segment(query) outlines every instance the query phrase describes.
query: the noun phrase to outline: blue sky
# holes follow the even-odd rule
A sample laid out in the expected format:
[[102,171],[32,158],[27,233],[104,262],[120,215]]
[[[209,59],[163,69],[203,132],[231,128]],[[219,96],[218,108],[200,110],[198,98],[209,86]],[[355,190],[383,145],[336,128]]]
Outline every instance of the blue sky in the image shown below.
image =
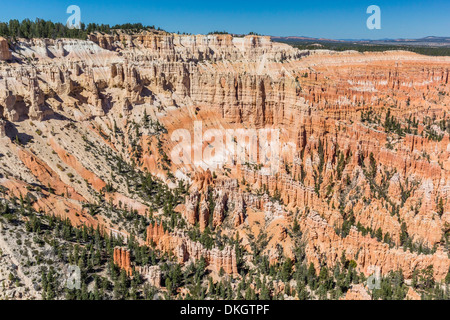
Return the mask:
[[[13,18],[20,19],[28,18],[33,19],[37,17],[54,21],[65,22],[68,16],[65,9],[73,3],[81,8],[81,21],[87,23],[92,22],[112,24],[130,22],[141,22],[147,25],[155,25],[172,32],[206,33],[217,30],[225,30],[231,33],[247,33],[251,31],[263,34],[278,36],[300,36],[323,37],[336,39],[365,38],[373,39],[390,38],[417,38],[427,36],[450,36],[450,0],[429,1],[365,0],[332,1],[324,0],[293,1],[289,0],[280,1],[250,0],[210,1],[148,0],[135,1],[99,0],[44,1],[14,0],[5,5],[1,5],[0,22]],[[368,30],[365,22],[369,16],[366,12],[367,7],[374,4],[381,8],[381,30]]]

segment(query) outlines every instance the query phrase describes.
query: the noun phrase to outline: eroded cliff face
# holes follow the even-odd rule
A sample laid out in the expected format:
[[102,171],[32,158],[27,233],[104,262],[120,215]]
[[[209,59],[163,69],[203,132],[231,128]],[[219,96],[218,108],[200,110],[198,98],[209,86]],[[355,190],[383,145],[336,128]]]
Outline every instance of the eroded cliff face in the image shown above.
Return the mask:
[[[121,33],[115,36],[92,34],[89,41],[73,40],[45,40],[19,41],[12,56],[13,62],[0,65],[0,154],[4,155],[0,169],[0,181],[10,195],[29,192],[37,198],[33,207],[67,217],[75,224],[99,225],[112,234],[130,237],[128,226],[104,213],[93,215],[83,209],[83,204],[96,202],[100,192],[113,208],[130,210],[153,220],[138,242],[175,255],[178,262],[198,261],[202,256],[215,272],[238,276],[237,257],[231,241],[220,241],[207,247],[191,233],[196,229],[235,240],[247,250],[243,258],[251,264],[255,237],[268,235],[261,252],[274,264],[287,257],[295,259],[295,244],[300,238],[305,244],[305,258],[319,270],[321,266],[334,267],[341,256],[356,262],[356,269],[367,276],[378,266],[382,274],[401,269],[409,280],[415,271],[432,265],[435,278],[442,281],[449,269],[448,244],[450,228],[450,204],[448,200],[450,161],[449,121],[447,117],[450,100],[449,68],[450,58],[425,56],[399,51],[375,53],[299,51],[289,46],[271,42],[268,37],[250,36],[235,38],[229,35],[185,36],[155,32],[132,35]],[[177,143],[171,138],[176,129],[186,129],[195,138],[194,124],[200,120],[204,129],[271,129],[280,131],[280,156],[275,174],[266,174],[257,164],[232,162],[222,166],[207,165],[205,159],[197,163],[176,163],[169,157]],[[183,224],[172,223],[166,209],[153,210],[151,203],[159,200],[133,189],[125,165],[142,172],[149,171],[172,189],[181,181],[189,182],[190,188],[175,210]],[[115,248],[113,262],[130,273],[132,263],[125,250]],[[160,271],[145,269],[141,271],[155,284],[160,282]],[[360,287],[346,294],[367,296]],[[209,142],[202,141],[200,152],[209,148]],[[291,232],[297,223],[300,233]],[[5,54],[0,40],[1,58]]]
[[241,60],[250,61],[260,61],[262,57],[269,60],[281,60],[298,58],[302,56],[302,53],[288,46],[272,42],[269,36],[256,36],[250,35],[242,37],[234,37],[228,34],[222,35],[184,35],[170,34],[163,32],[144,32],[138,35],[121,33],[114,35],[109,35],[98,33],[89,35],[89,39],[97,44],[104,49],[117,51],[129,48],[129,52],[134,55],[140,55],[143,49],[145,50],[145,57],[139,57],[140,60],[155,60],[171,62],[224,61],[237,61]]

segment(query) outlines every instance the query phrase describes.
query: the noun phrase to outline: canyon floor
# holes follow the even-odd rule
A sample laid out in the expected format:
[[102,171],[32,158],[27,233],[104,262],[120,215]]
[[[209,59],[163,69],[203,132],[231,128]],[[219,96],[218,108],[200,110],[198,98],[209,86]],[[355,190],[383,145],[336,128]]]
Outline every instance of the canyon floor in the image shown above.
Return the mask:
[[[404,51],[360,53],[352,51],[299,50],[263,36],[199,35],[177,35],[155,30],[138,33],[90,34],[88,40],[64,39],[18,39],[12,43],[0,37],[0,283],[0,299],[383,299],[445,299],[449,298],[450,172],[450,57],[431,57]],[[257,132],[257,152],[250,150],[250,141]],[[272,140],[260,136],[269,131]]]

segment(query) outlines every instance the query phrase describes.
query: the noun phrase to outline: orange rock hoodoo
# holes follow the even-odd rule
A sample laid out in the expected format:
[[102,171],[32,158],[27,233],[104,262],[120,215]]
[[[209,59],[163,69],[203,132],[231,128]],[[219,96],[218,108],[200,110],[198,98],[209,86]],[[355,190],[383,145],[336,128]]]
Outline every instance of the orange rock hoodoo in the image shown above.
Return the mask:
[[116,247],[115,249],[114,247],[114,263],[121,269],[125,270],[128,275],[131,276],[132,274],[131,259],[129,250],[125,248]]

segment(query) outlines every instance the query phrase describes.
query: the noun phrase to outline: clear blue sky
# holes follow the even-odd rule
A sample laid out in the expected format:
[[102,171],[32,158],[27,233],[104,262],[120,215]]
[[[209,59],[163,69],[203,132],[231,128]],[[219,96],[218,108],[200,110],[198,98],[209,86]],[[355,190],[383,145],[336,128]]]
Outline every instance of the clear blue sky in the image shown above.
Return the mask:
[[[10,0],[7,5],[1,5],[0,22],[14,18],[21,20],[25,18],[35,19],[37,17],[65,23],[68,16],[65,9],[73,3],[81,8],[81,20],[85,23],[93,22],[112,24],[130,22],[141,22],[147,25],[154,25],[172,32],[206,33],[217,30],[225,30],[231,33],[247,33],[251,31],[263,34],[278,36],[300,36],[323,37],[336,39],[363,38],[377,39],[386,38],[417,38],[431,35],[438,36],[450,36],[450,0],[415,1],[395,0],[357,0],[339,1],[319,0],[297,1],[234,0],[225,1],[173,0],[152,0],[130,1],[104,0],[41,1],[23,0]],[[367,30],[366,21],[369,16],[366,12],[367,7],[374,4],[381,8],[381,30]]]

